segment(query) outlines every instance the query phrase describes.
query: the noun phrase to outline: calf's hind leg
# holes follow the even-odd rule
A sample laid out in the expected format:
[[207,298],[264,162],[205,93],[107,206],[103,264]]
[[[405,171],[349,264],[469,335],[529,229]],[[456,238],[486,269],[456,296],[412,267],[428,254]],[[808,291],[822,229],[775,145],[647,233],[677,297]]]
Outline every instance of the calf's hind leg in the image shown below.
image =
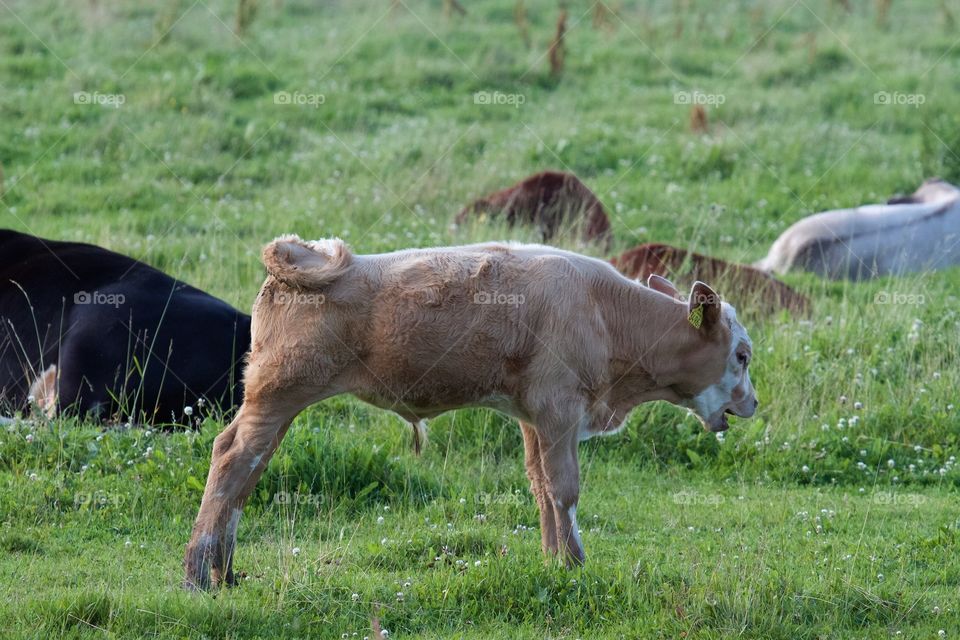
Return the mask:
[[211,464],[200,508],[185,555],[185,587],[189,589],[206,589],[212,584],[233,584],[232,560],[235,544],[237,527],[243,506],[294,418],[306,405],[334,394],[313,394],[275,393],[268,400],[259,395],[252,402],[250,392],[231,424],[215,438]]

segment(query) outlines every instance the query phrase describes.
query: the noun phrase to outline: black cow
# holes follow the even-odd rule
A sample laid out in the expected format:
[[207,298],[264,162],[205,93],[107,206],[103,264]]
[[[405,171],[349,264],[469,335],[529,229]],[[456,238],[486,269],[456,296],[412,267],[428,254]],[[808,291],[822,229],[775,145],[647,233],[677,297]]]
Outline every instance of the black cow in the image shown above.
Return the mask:
[[50,383],[51,410],[96,416],[102,419],[154,423],[183,421],[186,406],[231,409],[242,401],[242,360],[250,345],[250,318],[226,303],[134,259],[90,244],[47,240],[10,230],[0,230],[0,404],[3,413],[26,410],[32,387],[35,394],[43,381]]

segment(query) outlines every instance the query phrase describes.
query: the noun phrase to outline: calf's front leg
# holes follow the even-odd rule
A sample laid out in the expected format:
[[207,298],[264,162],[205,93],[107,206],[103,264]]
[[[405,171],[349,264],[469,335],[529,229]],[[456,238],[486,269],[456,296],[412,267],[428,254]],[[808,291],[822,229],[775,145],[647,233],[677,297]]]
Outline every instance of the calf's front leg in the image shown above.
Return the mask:
[[577,428],[564,428],[555,423],[551,427],[541,427],[538,434],[544,482],[548,499],[552,504],[555,521],[556,543],[559,550],[564,555],[567,567],[583,565],[585,557],[577,526],[576,512],[579,495],[579,472],[577,450]]
[[552,501],[548,495],[541,460],[539,440],[534,426],[523,421],[519,421],[524,440],[525,454],[525,466],[531,489],[539,510],[542,546],[544,554],[555,555],[558,551],[556,531],[556,518]]

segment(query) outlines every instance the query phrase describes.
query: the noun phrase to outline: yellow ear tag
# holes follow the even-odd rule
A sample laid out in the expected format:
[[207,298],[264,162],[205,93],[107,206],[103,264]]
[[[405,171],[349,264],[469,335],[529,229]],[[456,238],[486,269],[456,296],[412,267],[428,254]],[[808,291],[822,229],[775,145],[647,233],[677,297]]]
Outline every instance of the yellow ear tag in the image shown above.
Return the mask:
[[697,329],[701,328],[703,320],[703,305],[699,305],[691,311],[688,317],[688,320],[693,327]]

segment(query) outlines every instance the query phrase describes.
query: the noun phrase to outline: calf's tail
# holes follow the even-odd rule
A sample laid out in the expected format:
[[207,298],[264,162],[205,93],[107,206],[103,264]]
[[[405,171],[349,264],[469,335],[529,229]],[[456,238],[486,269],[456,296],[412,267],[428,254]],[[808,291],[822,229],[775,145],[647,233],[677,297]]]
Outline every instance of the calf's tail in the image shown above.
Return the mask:
[[300,289],[320,289],[336,281],[348,268],[352,261],[352,254],[344,242],[338,238],[310,241],[305,241],[295,235],[286,235],[273,240],[263,249],[262,260],[269,274],[286,285]]

